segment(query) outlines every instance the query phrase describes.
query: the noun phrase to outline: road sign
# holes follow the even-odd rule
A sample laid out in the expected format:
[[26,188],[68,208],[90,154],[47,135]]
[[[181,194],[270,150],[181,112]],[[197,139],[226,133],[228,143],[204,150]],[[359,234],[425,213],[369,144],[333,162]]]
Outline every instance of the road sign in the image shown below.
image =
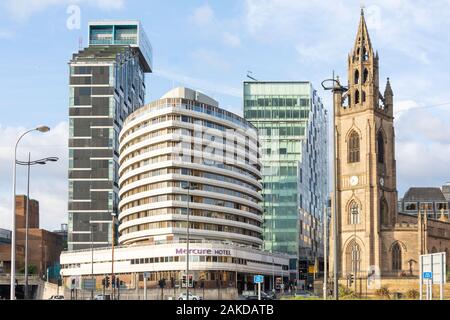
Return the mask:
[[423,274],[428,272],[432,274],[432,277],[426,279],[432,279],[433,284],[446,283],[446,274],[445,270],[446,264],[445,258],[446,260],[445,252],[441,253],[436,253],[424,255],[421,255],[420,259],[421,265],[421,270]]
[[143,274],[144,278],[149,278],[150,274],[149,272],[144,272],[144,276]]
[[435,253],[423,255],[420,256],[420,300],[424,299],[423,298],[423,284],[426,283],[426,300],[433,300],[433,284],[439,284],[440,288],[440,299],[443,300],[444,298],[444,285],[446,282],[446,255],[445,251],[440,253]]
[[263,283],[264,281],[264,276],[262,275],[254,275],[254,283]]
[[74,290],[77,289],[81,289],[81,284],[80,277],[78,276],[72,276],[70,279],[70,289]]

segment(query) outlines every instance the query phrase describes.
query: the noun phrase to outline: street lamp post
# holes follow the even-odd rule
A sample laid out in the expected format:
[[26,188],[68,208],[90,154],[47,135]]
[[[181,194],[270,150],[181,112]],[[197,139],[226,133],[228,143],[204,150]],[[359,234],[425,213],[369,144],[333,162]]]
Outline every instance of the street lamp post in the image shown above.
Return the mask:
[[38,131],[42,133],[49,132],[50,128],[46,126],[39,126],[39,127],[29,130],[24,133],[20,136],[16,142],[14,150],[13,178],[13,195],[12,199],[11,230],[12,233],[11,238],[11,260],[10,283],[10,300],[15,300],[15,278],[16,274],[15,270],[16,264],[16,217],[15,219],[16,209],[16,171],[17,151],[18,145],[22,138],[27,134],[34,131]]
[[93,300],[94,296],[94,257],[94,253],[93,238],[94,226],[92,221],[90,221],[90,231],[91,249],[91,287],[92,285],[91,294],[91,300]]
[[29,197],[30,181],[30,167],[33,165],[44,165],[48,162],[54,162],[58,161],[58,157],[50,157],[33,161],[31,161],[31,154],[29,151],[28,158],[28,162],[25,162],[16,160],[16,164],[24,166],[27,166],[27,196],[26,203],[25,226],[25,285],[24,298],[28,300],[28,243],[29,211],[29,201],[30,195]]
[[[339,80],[335,78],[334,71],[332,79],[327,79],[322,82],[322,86],[324,90],[331,90],[333,94],[333,119],[332,123],[333,127],[333,207],[333,212],[334,216],[333,223],[333,249],[334,275],[333,292],[335,300],[339,300],[338,287],[338,247],[337,249],[338,241],[338,224],[337,220],[339,215],[339,211],[337,205],[337,159],[336,155],[337,151],[337,145],[335,121],[336,109],[336,96],[340,96],[340,99],[342,99],[342,93],[349,89],[340,84]],[[328,83],[332,81],[332,85],[327,85],[324,83]]]
[[357,277],[357,273],[359,269],[358,266],[358,260],[359,260],[357,248],[357,238],[356,233],[357,229],[356,228],[358,222],[359,224],[359,218],[358,214],[359,214],[358,206],[355,204],[351,209],[352,219],[353,217],[354,231],[354,241],[352,251],[353,251],[352,256],[354,259],[353,270],[354,274],[355,288],[355,294],[356,292],[357,286],[356,281]]
[[[115,236],[115,221],[116,213],[112,212],[111,211],[112,221],[112,251],[111,276],[111,281],[115,281],[114,268],[114,254]],[[112,299],[115,299],[115,282],[114,285],[111,283],[112,295]]]
[[189,181],[187,186],[182,186],[184,187],[182,188],[187,190],[187,231],[186,229],[187,235],[187,242],[186,246],[187,250],[186,255],[186,299],[189,300],[189,252],[190,232],[190,225],[189,227],[190,219],[189,221],[190,213],[190,205],[189,207],[190,201],[190,190],[191,190],[195,189],[191,187],[191,182]]

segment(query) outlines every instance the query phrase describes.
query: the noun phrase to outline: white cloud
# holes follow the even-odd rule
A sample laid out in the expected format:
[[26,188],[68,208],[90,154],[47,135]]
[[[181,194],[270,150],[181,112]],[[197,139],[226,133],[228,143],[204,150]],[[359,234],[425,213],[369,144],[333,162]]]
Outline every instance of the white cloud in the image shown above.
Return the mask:
[[[19,144],[17,158],[26,161],[30,151],[32,159],[39,159],[51,156],[59,157],[59,161],[55,163],[49,163],[43,166],[35,166],[31,168],[30,191],[30,197],[39,201],[40,205],[40,227],[51,230],[59,228],[61,223],[67,223],[67,208],[68,140],[68,127],[67,122],[61,122],[47,133],[31,133],[26,135]],[[6,127],[0,126],[0,166],[0,178],[3,182],[0,187],[0,228],[10,228],[10,218],[12,203],[12,170],[14,145],[19,135],[26,131],[26,128],[18,127]],[[17,194],[26,194],[26,167],[17,166]]]
[[0,39],[10,39],[14,37],[14,33],[12,31],[6,30],[1,30],[0,28]]
[[215,51],[202,48],[203,49],[198,49],[193,51],[191,54],[198,62],[202,64],[206,64],[211,67],[218,70],[223,71],[227,71],[230,67],[230,63],[229,63],[218,54]]
[[162,69],[158,69],[154,71],[154,75],[157,76],[174,81],[174,85],[180,85],[189,87],[195,89],[203,90],[230,96],[235,97],[242,98],[242,92],[241,88],[234,87],[225,85],[210,81],[196,78],[189,76],[184,75],[170,70]]
[[[330,49],[327,54],[340,54],[341,42],[348,44],[349,30],[356,30],[360,2],[344,0],[327,1],[269,0],[247,0],[245,4],[245,18],[247,29],[250,35],[262,42],[294,42],[293,46],[299,46],[313,53],[318,49],[325,48]],[[448,0],[443,0],[430,2],[420,1],[402,1],[381,0],[366,8],[366,19],[372,38],[377,37],[377,49],[390,48],[399,52],[406,57],[426,65],[431,63],[433,53],[446,49],[445,41],[438,41],[431,36],[437,30],[444,30],[450,28],[450,13]]]
[[438,187],[442,185],[450,179],[449,169],[450,163],[450,144],[445,144],[428,141],[422,142],[415,140],[411,140],[404,142],[398,142],[396,150],[397,162],[398,187],[400,191],[399,196],[400,198],[403,194],[409,187],[418,186],[424,186],[422,187],[433,186]]
[[429,109],[421,109],[418,103],[411,101],[406,101],[403,108],[404,111],[401,117],[396,117],[395,125],[396,133],[396,146],[397,166],[399,189],[403,191],[412,186],[439,186],[450,179],[450,172],[448,169],[450,166],[450,110],[445,108]]
[[394,116],[398,119],[408,111],[411,109],[412,109],[420,108],[419,104],[416,101],[412,100],[401,100],[403,101],[396,102],[394,105]]
[[239,36],[232,34],[228,32],[224,32],[223,35],[223,42],[227,45],[231,47],[238,47],[242,44],[241,43]]
[[190,17],[190,19],[195,25],[204,27],[210,24],[214,21],[214,12],[212,8],[207,4],[204,5],[199,7],[193,12],[193,13]]
[[25,20],[34,14],[43,11],[49,7],[58,5],[85,4],[96,7],[103,10],[118,10],[124,7],[124,0],[6,0],[3,5],[13,18],[17,20]]
[[[210,37],[212,37],[216,40],[221,40],[224,45],[231,47],[239,47],[241,44],[240,37],[238,36],[238,32],[242,32],[242,30],[237,30],[240,25],[237,20],[233,19],[229,20],[223,19],[218,19],[210,5],[206,4],[195,9],[193,13],[189,16],[188,20],[198,28],[199,32]],[[234,32],[229,30],[236,30]]]

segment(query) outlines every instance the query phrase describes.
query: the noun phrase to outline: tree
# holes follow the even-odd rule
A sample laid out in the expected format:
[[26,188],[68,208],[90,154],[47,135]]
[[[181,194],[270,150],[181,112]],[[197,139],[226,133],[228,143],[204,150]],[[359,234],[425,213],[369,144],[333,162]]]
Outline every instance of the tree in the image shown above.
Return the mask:
[[[38,273],[38,270],[36,265],[32,264],[28,264],[28,274],[30,275],[34,275]],[[19,269],[19,273],[20,273],[24,274],[25,272],[25,266],[24,266]]]

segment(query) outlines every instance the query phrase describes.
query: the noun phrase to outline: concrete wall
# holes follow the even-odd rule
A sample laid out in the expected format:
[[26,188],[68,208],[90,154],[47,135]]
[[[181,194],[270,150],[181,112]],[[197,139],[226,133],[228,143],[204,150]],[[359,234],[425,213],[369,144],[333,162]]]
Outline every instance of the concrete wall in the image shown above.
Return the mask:
[[[236,288],[227,288],[223,289],[204,289],[204,300],[236,300],[238,296]],[[120,289],[120,300],[144,300],[144,289],[133,289],[129,290],[125,289]],[[166,300],[173,299],[177,300],[179,295],[183,292],[186,292],[185,289],[180,290],[178,287],[174,294],[174,289],[163,289],[163,299]],[[161,294],[161,289],[147,289],[147,300],[161,300],[162,292]],[[77,290],[77,300],[89,300],[91,296],[91,291],[85,290]],[[192,289],[190,292],[203,298],[203,289]],[[65,299],[71,299],[70,289],[65,289]],[[111,287],[105,291],[105,294],[111,295]],[[95,290],[94,295],[103,293],[102,290]],[[51,292],[56,292],[53,288]],[[116,298],[117,296],[117,289],[116,291]],[[60,290],[60,295],[62,291]]]
[[66,299],[71,296],[70,295],[70,291],[69,290],[69,295],[66,294],[64,287],[60,287],[58,288],[57,284],[55,284],[48,282],[43,282],[43,281],[39,284],[38,289],[36,295],[34,298],[40,300],[45,300],[49,299],[52,295],[64,295]]
[[[387,287],[391,294],[391,300],[393,297],[393,293],[402,293],[404,296],[408,291],[413,289],[419,291],[419,279],[417,278],[401,279],[403,278],[386,278],[381,280],[380,287]],[[366,296],[375,296],[376,289],[371,289],[367,287],[367,279],[357,279],[350,289],[354,292],[363,297]],[[444,286],[444,298],[450,299],[450,283],[446,283]],[[433,298],[439,298],[439,285],[433,285]],[[340,280],[339,284],[343,286],[347,286],[347,280]],[[423,287],[423,294],[425,300],[425,284]]]

